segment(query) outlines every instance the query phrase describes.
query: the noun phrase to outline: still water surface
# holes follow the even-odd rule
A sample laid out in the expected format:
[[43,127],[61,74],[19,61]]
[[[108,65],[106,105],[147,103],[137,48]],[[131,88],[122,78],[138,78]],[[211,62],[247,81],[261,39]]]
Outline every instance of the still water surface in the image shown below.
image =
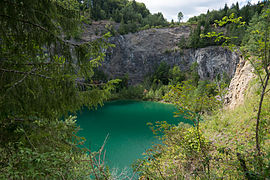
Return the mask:
[[154,142],[158,142],[147,124],[149,122],[153,123],[157,121],[165,121],[176,124],[180,121],[186,121],[182,119],[177,119],[173,117],[173,112],[176,112],[175,106],[171,105],[153,102],[129,101],[113,101],[107,103],[102,107],[94,111],[84,110],[79,114],[77,123],[82,129],[79,133],[79,135],[85,137],[87,140],[86,144],[87,146],[91,145],[91,150],[96,151],[101,147],[107,135],[109,134],[107,142],[105,146],[106,152],[106,163],[111,169],[118,168],[116,169],[130,168],[132,163],[137,159],[143,157],[142,153],[147,149],[149,149]]

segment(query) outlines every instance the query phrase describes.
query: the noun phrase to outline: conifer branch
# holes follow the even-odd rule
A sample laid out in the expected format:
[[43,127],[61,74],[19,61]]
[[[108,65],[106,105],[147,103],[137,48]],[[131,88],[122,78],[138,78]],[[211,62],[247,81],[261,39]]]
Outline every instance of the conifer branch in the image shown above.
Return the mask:
[[9,89],[11,89],[23,82],[26,77],[31,73],[35,71],[36,69],[35,68],[33,69],[29,72],[23,76],[23,78],[13,84]]
[[43,31],[53,36],[59,41],[65,44],[68,44],[75,47],[80,47],[80,45],[73,43],[64,40],[58,36],[57,36],[53,33],[49,31],[49,30],[38,24],[30,22],[31,21],[27,21],[22,19],[15,18],[7,15],[0,14],[0,16],[4,17],[5,18],[11,19],[21,22],[25,24],[28,24],[37,28],[38,28]]
[[[23,74],[27,76],[27,75],[31,75],[40,77],[46,79],[50,79],[50,80],[54,78],[40,74],[34,73],[30,71],[30,72],[19,71],[17,70],[12,70],[0,68],[0,71],[6,72],[19,74]],[[90,86],[102,86],[107,84],[105,83],[95,83],[97,84],[87,83],[82,82],[79,80],[75,80],[76,83],[81,85]],[[27,77],[23,77],[22,81],[25,78]],[[15,84],[17,85],[16,82]]]
[[52,79],[52,77],[49,77],[44,75],[31,72],[27,72],[15,70],[12,70],[0,68],[0,71],[14,73],[20,74],[24,74],[27,75],[27,74],[31,75],[36,76],[47,79]]

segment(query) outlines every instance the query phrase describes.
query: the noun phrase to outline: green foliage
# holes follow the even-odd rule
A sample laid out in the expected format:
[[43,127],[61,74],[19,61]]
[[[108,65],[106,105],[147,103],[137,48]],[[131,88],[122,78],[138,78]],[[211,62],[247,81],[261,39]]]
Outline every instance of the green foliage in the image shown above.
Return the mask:
[[[65,121],[61,120],[70,113],[74,113],[84,106],[90,108],[100,105],[109,96],[113,86],[117,81],[113,80],[106,83],[94,84],[94,69],[101,65],[101,62],[105,55],[104,50],[111,46],[107,41],[109,34],[104,35],[104,37],[93,42],[82,44],[74,44],[67,40],[80,32],[80,18],[79,5],[77,1],[33,1],[19,0],[15,1],[1,1],[0,6],[1,10],[0,21],[1,26],[0,31],[0,74],[1,78],[0,85],[0,149],[1,153],[0,160],[0,179],[59,179],[63,178],[72,179],[87,179],[93,172],[92,154],[89,155],[89,159],[85,161],[87,157],[82,149],[77,148],[80,139],[75,135],[77,129],[74,118],[69,118]],[[103,173],[105,168],[100,167],[99,172]]]
[[181,38],[178,44],[178,47],[181,49],[183,49],[187,47],[187,38],[186,40],[184,36],[181,36]]
[[[140,165],[139,171],[142,177],[153,179],[169,179],[173,178],[180,179],[197,178],[201,179],[224,178],[226,179],[235,177],[244,178],[242,167],[239,162],[239,158],[244,160],[249,171],[250,176],[256,178],[260,177],[263,178],[268,176],[269,167],[267,164],[269,161],[269,138],[267,133],[269,130],[269,97],[264,104],[263,112],[264,122],[262,128],[263,132],[260,136],[264,139],[262,143],[263,159],[263,169],[261,175],[258,174],[259,162],[256,156],[254,145],[253,130],[255,126],[255,122],[252,117],[256,116],[255,108],[260,95],[255,93],[258,89],[257,83],[250,88],[245,105],[235,109],[234,111],[219,111],[219,108],[222,103],[218,97],[219,93],[216,85],[205,81],[199,81],[198,87],[194,86],[192,82],[187,81],[176,86],[172,86],[170,91],[166,96],[167,101],[172,102],[177,105],[179,111],[176,114],[184,117],[194,122],[194,128],[188,125],[182,124],[175,126],[170,125],[165,122],[160,122],[153,126],[151,128],[155,134],[163,134],[162,139],[162,145],[157,145],[147,151],[145,159],[138,161],[136,166]],[[203,117],[206,121],[201,121]],[[198,122],[200,125],[198,131]],[[238,154],[242,154],[241,158]]]
[[[169,125],[165,122],[159,123],[152,128],[154,132],[161,131],[164,135],[162,136],[163,144],[156,145],[151,149],[147,151],[146,158],[138,163],[142,165],[140,170],[142,177],[153,179],[263,179],[269,178],[270,163],[269,120],[270,105],[269,98],[269,89],[268,82],[270,78],[269,68],[270,48],[269,37],[270,10],[266,5],[260,16],[256,15],[250,23],[246,35],[245,43],[241,49],[242,54],[252,65],[258,77],[252,83],[246,93],[244,104],[232,110],[226,109],[219,109],[224,95],[224,87],[226,87],[226,75],[217,76],[215,84],[205,81],[200,81],[196,84],[191,81],[184,81],[180,84],[171,87],[170,91],[164,98],[176,105],[178,109],[177,115],[181,115],[194,122],[194,127],[187,127],[181,124],[174,126]],[[217,41],[223,41],[225,45],[230,45],[230,49],[235,49],[236,45],[231,43],[239,43],[239,41],[234,41],[235,37],[229,37],[221,33],[212,32],[205,35],[210,38],[217,37]],[[243,27],[244,23],[241,22],[241,19],[232,15],[215,22],[222,26],[228,24],[236,24],[236,27]],[[231,11],[227,8],[226,13],[233,11],[238,15],[239,9],[239,5],[237,4],[232,7]]]
[[158,12],[160,13],[152,14],[154,15],[150,14],[145,18],[143,19],[143,23],[144,27],[145,25],[149,25],[151,27],[155,26],[159,26],[163,27],[168,25],[168,23],[164,17],[162,13]]
[[159,26],[163,27],[168,25],[168,23],[164,17],[163,17],[162,13],[152,14],[150,12],[146,7],[144,3],[139,3],[134,0],[130,1],[126,0],[93,0],[91,1],[85,1],[81,2],[81,6],[82,6],[84,10],[84,14],[88,14],[89,18],[90,18],[96,21],[101,20],[107,19],[111,19],[120,24],[119,33],[122,34],[126,34],[130,32],[133,33],[139,30],[143,29],[147,29],[148,26],[152,27],[153,26]]
[[[128,77],[127,75],[121,78],[118,78],[122,81],[116,85],[116,89],[114,95],[110,98],[115,99],[134,99],[147,100],[160,101],[162,100],[164,95],[169,92],[169,85],[180,83],[186,79],[186,73],[181,71],[179,67],[180,66],[175,66],[172,68],[168,67],[170,66],[164,62],[161,62],[159,66],[156,67],[154,72],[146,77],[143,83],[135,86],[129,86],[128,83]],[[193,70],[196,71],[197,69]]]
[[244,178],[245,174],[245,171],[241,165],[237,154],[241,154],[241,159],[244,160],[247,167],[246,171],[255,179],[263,179],[269,175],[269,151],[270,147],[269,140],[269,135],[264,133],[269,130],[269,104],[269,93],[265,100],[263,108],[263,116],[262,118],[264,122],[261,128],[261,136],[262,140],[261,145],[263,153],[261,165],[257,157],[256,148],[256,143],[254,138],[256,125],[256,121],[255,120],[257,112],[255,110],[260,98],[258,93],[260,84],[258,80],[253,80],[248,91],[246,91],[245,101],[243,105],[239,106],[232,110],[227,110],[219,111],[214,115],[206,117],[205,123],[202,124],[202,128],[205,135],[208,139],[212,139],[215,144],[216,151],[211,152],[216,159],[223,159],[223,161],[212,161],[213,167],[219,167],[213,169],[215,173],[228,178],[236,177],[240,177]]
[[207,38],[203,38],[202,39],[201,34],[204,33],[211,31],[211,28],[209,22],[207,22],[204,24],[201,22],[199,22],[196,27],[196,28],[192,30],[187,41],[185,49],[186,48],[200,48],[213,45],[219,45],[219,43],[216,43],[213,39],[208,37]]
[[[198,16],[193,17],[188,20],[189,23],[197,24],[197,27],[193,29],[190,35],[187,46],[189,48],[196,48],[209,46],[216,45],[221,45],[225,41],[229,40],[226,38],[230,38],[230,42],[236,45],[240,45],[241,44],[245,34],[246,26],[242,26],[245,24],[240,24],[240,21],[243,16],[244,23],[249,24],[253,16],[257,14],[257,15],[262,13],[263,7],[269,6],[269,1],[258,2],[256,5],[252,5],[249,3],[240,9],[238,3],[232,5],[229,9],[226,3],[224,8],[217,11],[216,10],[210,11],[208,10],[207,14],[202,14]],[[218,24],[221,27],[215,31],[211,28]],[[226,28],[226,33],[224,34],[220,32],[220,28]],[[206,34],[208,33],[212,34],[212,36],[199,36],[202,34]],[[222,38],[219,40],[213,37],[217,37]]]
[[176,84],[181,82],[185,80],[185,78],[186,80],[185,73],[180,70],[179,66],[174,66],[173,68],[169,70],[169,76],[170,84],[172,85],[176,85]]
[[169,81],[169,72],[170,66],[165,62],[163,60],[155,70],[152,76],[151,77],[151,82],[158,84],[161,83],[165,85],[168,85]]
[[[76,146],[83,143],[82,138],[74,136],[78,130],[76,123],[75,117],[69,117],[64,121],[36,120],[35,122],[21,123],[21,126],[16,126],[16,122],[10,123],[8,127],[14,126],[12,137],[9,137],[9,143],[5,145],[4,141],[1,141],[1,169],[0,178],[4,179],[8,178],[13,179],[42,179],[46,178],[53,179],[59,179],[63,177],[66,179],[88,179],[89,174],[91,173],[89,159],[84,151],[81,150]],[[17,139],[16,144],[13,144],[12,139]],[[9,131],[1,128],[1,132],[5,132]]]
[[119,29],[119,33],[123,35],[129,33],[129,32],[133,33],[137,31],[138,28],[136,23],[129,21],[126,23],[123,22],[125,21],[121,21]]
[[[230,23],[230,26],[226,26],[230,29],[227,30],[227,35],[223,35],[225,34],[222,32],[218,33],[214,32],[208,32],[206,35],[202,34],[201,35],[202,39],[204,37],[211,38],[215,38],[215,42],[222,42],[223,45],[227,45],[230,44],[230,48],[232,49],[233,48],[237,45],[241,44],[241,41],[244,35],[243,36],[243,32],[245,29],[245,25],[246,23],[241,21],[242,17],[240,17],[236,18],[234,13],[233,13],[228,17],[226,16],[221,19],[223,20],[217,21],[219,20],[214,21],[216,22],[218,26],[223,26],[229,23]],[[239,36],[234,36],[236,35],[241,35]]]
[[132,99],[139,100],[143,99],[144,93],[144,89],[142,85],[139,85],[135,86],[130,86],[126,88],[121,89],[117,95],[118,97],[116,98],[121,99]]
[[191,22],[196,23],[204,21],[209,21],[211,25],[212,24],[216,21],[214,20],[220,20],[224,17],[227,16],[227,17],[231,15],[233,12],[236,16],[237,17],[241,17],[245,18],[243,20],[247,23],[249,23],[253,15],[254,17],[255,13],[259,13],[260,14],[263,8],[262,4],[266,6],[269,5],[269,2],[265,1],[261,2],[258,2],[257,4],[251,5],[251,3],[248,3],[240,9],[238,3],[232,5],[230,8],[225,3],[224,8],[223,8],[219,10],[214,10],[210,11],[208,10],[206,14],[200,14],[199,16],[195,16],[189,19],[188,22]]
[[[270,50],[269,24],[270,26],[270,8],[266,6],[261,15],[259,19],[257,15],[255,15],[252,24],[253,26],[248,29],[248,38],[251,39],[250,44],[246,45],[242,48],[241,48],[243,56],[250,62],[254,69],[260,80],[261,86],[261,97],[258,108],[257,112],[256,127],[255,134],[256,142],[257,156],[259,163],[258,165],[262,168],[262,162],[261,157],[262,157],[260,145],[261,144],[260,129],[261,118],[264,98],[270,77],[269,69],[270,55],[269,48]],[[239,26],[243,26],[245,23],[241,21],[241,17],[235,19],[233,14],[229,17],[224,17],[221,21],[217,21],[220,27],[229,22],[231,22]],[[229,44],[232,38],[222,35],[213,33],[213,34],[209,33],[208,36],[217,36],[217,41],[223,38],[227,40],[222,44],[227,45],[232,49],[235,49],[235,44]],[[239,159],[243,167],[243,171],[244,171],[247,178],[249,178],[248,170],[245,166],[245,162],[243,159]],[[255,45],[256,49],[253,49]]]
[[95,69],[94,72],[94,74],[92,78],[93,82],[97,84],[101,82],[107,82],[108,80],[108,75],[104,73],[105,72],[99,69]]
[[207,169],[207,159],[204,159],[203,151],[206,153],[210,151],[210,145],[205,138],[200,135],[201,139],[201,144],[198,140],[198,135],[196,129],[193,127],[188,126],[184,124],[180,124],[172,127],[165,122],[161,122],[156,125],[154,129],[159,132],[160,131],[165,134],[162,138],[163,145],[157,145],[150,149],[145,153],[147,159],[142,160],[137,162],[137,165],[141,165],[139,168],[142,177],[146,177],[152,179],[183,179],[203,177],[207,179],[207,176],[204,176],[203,171]]
[[169,125],[165,122],[158,123],[151,128],[155,134],[164,134],[162,137],[162,145],[157,145],[147,151],[145,155],[147,159],[142,160],[137,163],[141,165],[140,170],[142,176],[152,179],[161,179],[196,178],[209,178],[210,170],[210,159],[211,157],[209,153],[213,148],[208,140],[205,138],[200,129],[200,123],[202,120],[202,115],[207,113],[219,107],[220,103],[213,94],[213,85],[203,81],[199,82],[199,86],[197,87],[190,81],[184,81],[174,86],[170,86],[170,90],[164,97],[165,100],[174,104],[179,111],[174,114],[177,116],[182,116],[192,122],[194,126],[191,127],[187,125],[181,124],[175,126]]
[[243,46],[242,50],[249,53],[251,55],[249,56],[254,56],[258,57],[265,58],[265,47],[266,49],[270,46],[269,43],[269,23],[270,12],[269,8],[264,11],[263,12],[261,16],[258,16],[257,14],[253,17],[247,30],[247,32],[242,45]]
[[197,86],[199,81],[200,77],[198,73],[198,64],[197,62],[193,62],[190,68],[190,73],[189,71],[190,79],[193,83],[196,87]]
[[200,113],[205,113],[210,112],[217,108],[218,108],[218,104],[221,103],[216,99],[215,94],[216,96],[217,92],[215,92],[215,87],[213,87],[213,84],[209,84],[205,81],[200,81],[198,87],[195,86],[192,82],[193,81],[183,81],[182,83],[178,84],[175,86],[171,86],[170,91],[164,98],[168,101],[171,102],[176,105],[179,111],[180,112],[176,114],[182,114],[188,119],[193,120],[200,121]]
[[120,81],[116,86],[115,91],[118,92],[123,89],[126,88],[128,88],[128,81],[129,79],[128,74],[125,74],[124,76],[117,78],[121,80]]
[[167,85],[163,85],[159,84],[158,86],[154,87],[153,87],[148,91],[145,92],[144,99],[149,100],[155,101],[159,101],[163,100],[163,96],[167,93],[168,93],[169,89],[169,86]]
[[180,22],[181,21],[183,17],[183,13],[181,12],[179,12],[177,16],[178,18],[179,24]]

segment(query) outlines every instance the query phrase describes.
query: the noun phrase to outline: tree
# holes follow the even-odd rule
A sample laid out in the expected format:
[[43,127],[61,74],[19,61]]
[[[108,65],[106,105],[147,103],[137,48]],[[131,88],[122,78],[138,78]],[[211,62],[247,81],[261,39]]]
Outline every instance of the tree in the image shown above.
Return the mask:
[[170,125],[166,122],[158,122],[154,125],[150,124],[153,133],[164,134],[161,139],[163,143],[155,146],[146,152],[146,159],[138,162],[139,167],[142,175],[150,179],[195,179],[199,176],[199,179],[210,179],[210,159],[212,158],[210,153],[212,148],[211,144],[204,136],[201,130],[200,125],[203,115],[219,107],[220,103],[214,95],[210,93],[212,89],[211,84],[205,84],[205,82],[201,82],[203,87],[199,89],[190,81],[184,81],[176,85],[171,86],[169,91],[164,98],[167,102],[170,102],[175,105],[178,111],[175,116],[183,117],[193,123],[193,127],[182,123],[177,126]]
[[261,145],[263,137],[260,136],[261,126],[262,121],[262,117],[263,102],[268,88],[270,76],[269,68],[270,64],[270,12],[270,8],[266,8],[260,16],[255,15],[253,18],[247,31],[248,35],[243,43],[244,45],[243,49],[243,53],[246,59],[248,59],[253,66],[257,75],[258,75],[260,81],[261,89],[259,105],[257,111],[256,135],[255,140],[256,138],[256,147],[258,152],[258,156],[262,156],[261,149]]
[[106,41],[106,37],[93,42],[82,44],[68,40],[78,31],[80,17],[78,1],[51,1],[21,0],[11,1],[3,0],[0,4],[1,11],[0,16],[0,22],[1,26],[0,31],[0,107],[1,111],[0,116],[0,179],[42,179],[46,178],[53,179],[59,179],[64,177],[68,179],[80,179],[88,176],[95,170],[90,168],[91,152],[88,157],[85,152],[78,148],[78,144],[82,144],[82,140],[74,134],[78,131],[75,119],[66,115],[74,113],[84,106],[91,108],[100,104],[108,97],[114,81],[103,84],[94,84],[92,80],[94,69],[98,66],[105,55],[103,50],[110,46]]
[[[254,161],[257,163],[253,163],[254,175],[251,170],[246,167],[246,163],[241,154],[237,152],[237,156],[242,167],[242,169],[247,179],[252,179],[263,178],[267,176],[268,169],[266,167],[268,162],[263,161],[264,157],[266,159],[268,158],[262,153],[261,146],[264,141],[264,137],[262,137],[263,131],[267,127],[263,127],[267,123],[262,121],[268,116],[263,117],[263,110],[264,100],[268,90],[270,75],[269,69],[270,63],[270,8],[265,5],[265,8],[260,16],[255,14],[249,26],[247,31],[247,35],[240,50],[245,59],[251,63],[259,80],[260,90],[259,88],[260,96],[257,111],[256,119],[255,138],[256,154],[254,157]],[[225,39],[223,45],[228,47],[233,50],[237,49],[235,44],[231,44],[232,38],[224,36],[223,34],[217,34],[213,32],[208,34],[209,37],[217,37],[217,41]],[[230,17],[224,17],[221,21],[216,21],[219,26],[229,23],[234,23],[241,27],[246,23],[241,21],[241,17],[235,18],[233,13]]]
[[165,62],[163,60],[155,70],[151,78],[152,83],[168,85],[169,81],[169,72],[170,66]]
[[223,16],[227,16],[228,8],[229,10],[227,3],[225,3],[223,11],[223,13],[224,11]]
[[198,48],[202,47],[202,39],[200,39],[201,29],[201,22],[199,22],[196,27],[197,28],[193,29],[191,33],[189,34],[188,45],[191,48]]
[[170,84],[175,85],[178,83],[179,83],[185,80],[185,74],[180,70],[179,66],[174,66],[173,68],[169,70],[169,76]]
[[179,12],[178,15],[178,19],[179,23],[180,23],[183,17],[183,13],[181,12]]

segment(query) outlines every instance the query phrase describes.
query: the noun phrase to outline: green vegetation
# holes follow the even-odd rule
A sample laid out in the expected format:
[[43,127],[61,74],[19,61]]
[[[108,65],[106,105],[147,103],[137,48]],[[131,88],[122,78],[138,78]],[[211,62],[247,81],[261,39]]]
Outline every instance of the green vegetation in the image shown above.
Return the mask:
[[[206,14],[202,14],[198,16],[191,17],[188,21],[188,23],[196,25],[191,32],[186,44],[179,43],[186,48],[199,48],[209,46],[218,45],[222,45],[223,41],[217,41],[212,37],[208,37],[200,38],[200,34],[207,34],[208,32],[217,31],[215,33],[226,32],[226,36],[231,37],[231,42],[237,45],[241,45],[244,37],[247,26],[239,26],[233,23],[227,23],[221,26],[217,29],[213,28],[216,26],[215,21],[220,20],[225,16],[229,17],[232,14],[234,14],[235,18],[241,17],[244,22],[249,25],[253,17],[253,16],[261,14],[263,7],[269,6],[269,1],[262,1],[255,5],[252,5],[249,3],[240,9],[238,3],[232,5],[230,8],[225,4],[224,8],[219,10],[214,10],[210,11],[208,10]],[[237,37],[239,38],[232,38]]]
[[[129,78],[126,74],[124,77],[118,77],[121,81],[116,87],[115,91],[112,94],[111,99],[128,99],[158,101],[164,101],[163,96],[168,93],[171,85],[177,85],[183,82],[187,81],[193,85],[198,92],[203,91],[208,85],[213,89],[209,89],[209,93],[215,94],[214,91],[221,91],[228,87],[229,83],[228,77],[224,74],[220,74],[216,80],[212,82],[207,80],[200,80],[198,72],[198,66],[197,62],[194,62],[189,69],[185,71],[181,71],[179,66],[175,66],[171,68],[167,63],[163,61],[159,65],[155,67],[153,72],[145,77],[143,83],[133,86],[128,85]],[[173,102],[170,100],[165,100],[167,102]]]
[[[144,4],[134,1],[118,0],[67,1],[57,0],[53,1],[17,0],[13,1],[3,0],[0,5],[1,10],[0,17],[0,110],[0,179],[88,179],[92,177],[96,179],[109,179],[111,174],[101,158],[103,147],[96,153],[86,147],[82,149],[84,139],[75,135],[79,129],[76,124],[76,117],[68,115],[79,111],[83,107],[94,108],[102,104],[104,100],[111,98],[152,100],[157,101],[164,100],[174,104],[179,109],[175,116],[183,116],[193,122],[192,126],[181,124],[174,126],[163,122],[152,126],[153,133],[163,133],[162,142],[146,152],[147,158],[142,160],[135,165],[143,177],[153,179],[186,179],[190,178],[201,179],[265,179],[270,176],[269,158],[270,154],[269,130],[270,120],[270,90],[268,85],[270,77],[270,15],[269,0],[253,5],[249,4],[240,9],[238,3],[229,8],[225,5],[223,9],[191,18],[188,22],[196,24],[187,42],[183,37],[179,43],[179,48],[195,48],[213,45],[230,45],[231,50],[240,49],[242,56],[252,64],[258,77],[251,84],[244,105],[233,110],[223,110],[222,105],[225,92],[229,81],[225,74],[218,76],[214,82],[199,80],[198,64],[194,62],[188,71],[181,71],[178,66],[171,67],[163,61],[156,67],[153,73],[146,77],[143,83],[134,87],[128,85],[128,76],[120,77],[121,81],[108,79],[105,73],[98,69],[105,55],[104,50],[111,46],[106,40],[111,34],[106,34],[101,38],[89,43],[75,44],[68,40],[79,36],[81,23],[90,20],[111,19],[121,24],[118,31],[122,34],[156,26],[163,27],[168,25],[162,14],[150,14]],[[213,33],[213,22],[221,27]],[[184,16],[179,13],[179,21]],[[241,24],[241,15],[245,23]],[[107,27],[112,33],[116,31]],[[227,33],[220,33],[226,29]]]
[[178,15],[178,19],[179,23],[180,23],[183,17],[183,13],[181,12],[179,12]]
[[126,34],[130,32],[134,33],[139,30],[148,29],[152,27],[161,27],[168,26],[169,24],[160,12],[155,14],[151,14],[149,10],[146,7],[144,3],[139,3],[134,0],[130,1],[126,0],[94,0],[90,1],[81,1],[80,6],[83,11],[84,17],[88,17],[86,18],[97,21],[100,20],[111,20],[121,24],[118,31],[120,34]]
[[[197,128],[196,117],[194,117],[194,126],[187,125],[182,123],[177,126],[169,125],[165,123],[153,125],[154,131],[163,133],[162,139],[163,145],[159,144],[146,151],[146,158],[136,163],[140,168],[141,176],[146,178],[159,179],[214,179],[218,178],[231,179],[237,178],[241,179],[245,179],[246,173],[255,178],[262,179],[269,176],[269,132],[269,99],[269,93],[266,97],[263,110],[264,114],[264,125],[261,127],[263,139],[261,144],[263,157],[262,162],[263,165],[261,171],[256,156],[256,148],[255,138],[256,120],[255,122],[256,113],[254,109],[258,103],[259,98],[256,87],[258,82],[254,82],[248,94],[244,105],[240,106],[233,110],[220,110],[218,105],[215,107],[211,99],[204,101],[200,105],[200,96],[196,96],[196,94],[190,95],[194,90],[189,91],[189,84],[183,86],[177,89],[173,88],[174,91],[183,93],[186,89],[187,94],[178,97],[179,101],[173,98],[177,105],[185,103],[188,109],[193,109],[203,107],[195,116],[199,117],[200,113],[203,120],[199,124],[199,131]],[[191,97],[199,103],[194,104],[190,101],[186,101]],[[189,111],[185,111],[185,117],[190,117]],[[206,112],[210,107],[213,111],[211,112]],[[246,170],[243,169],[242,164],[245,163]],[[187,109],[180,109],[181,112]]]
[[109,96],[115,81],[110,81],[104,84],[97,84],[93,82],[94,69],[98,66],[105,55],[103,50],[110,46],[107,42],[108,34],[96,41],[79,45],[71,43],[67,39],[74,36],[80,29],[80,15],[77,1],[39,1],[33,0],[29,1],[19,0],[13,1],[3,0],[0,4],[1,11],[0,16],[0,78],[0,153],[0,179],[88,179],[91,174],[97,177],[107,177],[108,173],[102,164],[97,164],[93,161],[98,154],[92,153],[87,149],[78,148],[78,144],[82,145],[84,140],[76,135],[77,129],[75,117],[69,117],[68,113],[74,113],[84,106],[91,108],[98,106]]
[[[161,132],[165,135],[161,137],[163,144],[159,144],[150,149],[146,153],[146,159],[141,160],[135,164],[135,168],[140,168],[141,178],[160,179],[263,179],[267,179],[270,175],[270,168],[269,164],[270,160],[270,144],[269,140],[270,110],[269,94],[270,90],[268,84],[270,75],[269,71],[270,59],[270,8],[265,6],[260,15],[254,15],[246,32],[245,43],[240,47],[242,55],[251,63],[258,78],[254,79],[246,93],[246,99],[244,105],[238,107],[232,110],[222,108],[222,99],[224,92],[219,88],[216,89],[208,85],[205,86],[199,81],[197,88],[192,82],[186,81],[171,87],[165,98],[174,104],[178,109],[177,115],[182,115],[186,118],[194,122],[193,126],[181,124],[175,126],[169,125],[165,122],[156,124],[152,128],[154,132]],[[217,41],[224,41],[223,45],[228,45],[231,49],[235,49],[235,41],[221,33],[212,32],[205,35],[211,38],[215,37]],[[240,20],[241,18],[236,18],[232,15],[229,17],[225,17],[215,23],[222,27],[228,23],[233,23],[240,27],[244,25]],[[217,83],[222,87],[221,83]]]

